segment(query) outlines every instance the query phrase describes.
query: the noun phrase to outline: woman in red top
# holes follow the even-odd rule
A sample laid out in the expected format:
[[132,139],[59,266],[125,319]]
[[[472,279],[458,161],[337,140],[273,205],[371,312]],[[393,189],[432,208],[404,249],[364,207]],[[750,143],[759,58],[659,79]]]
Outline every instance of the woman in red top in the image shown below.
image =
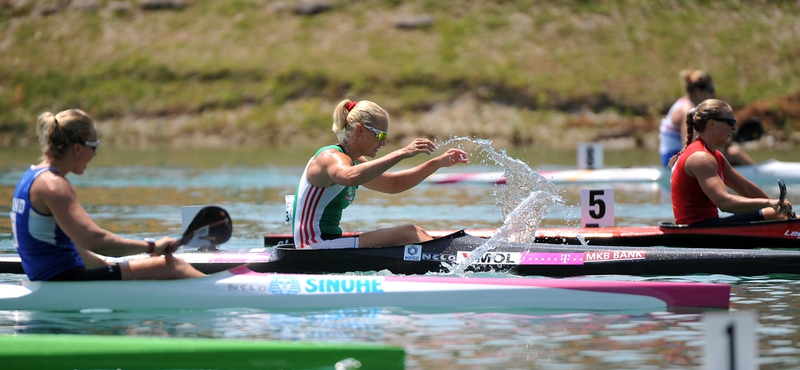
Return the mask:
[[[686,115],[687,130],[686,147],[669,162],[672,168],[671,193],[674,215],[677,224],[715,224],[764,220],[786,219],[792,208],[791,203],[786,200],[781,207],[779,199],[770,199],[762,189],[736,171],[717,149],[725,144],[728,138],[736,128],[736,122],[731,107],[721,100],[711,99],[704,101]],[[718,210],[734,214],[723,218],[719,217]],[[732,189],[736,194],[729,193],[727,188]]]

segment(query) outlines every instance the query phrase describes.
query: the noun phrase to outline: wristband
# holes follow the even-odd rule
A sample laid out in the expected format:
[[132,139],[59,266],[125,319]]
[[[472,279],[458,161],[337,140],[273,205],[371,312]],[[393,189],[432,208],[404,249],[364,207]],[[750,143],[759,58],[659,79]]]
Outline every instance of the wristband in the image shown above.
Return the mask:
[[156,245],[154,241],[147,240],[146,242],[148,243],[149,249],[147,253],[149,254],[153,254]]

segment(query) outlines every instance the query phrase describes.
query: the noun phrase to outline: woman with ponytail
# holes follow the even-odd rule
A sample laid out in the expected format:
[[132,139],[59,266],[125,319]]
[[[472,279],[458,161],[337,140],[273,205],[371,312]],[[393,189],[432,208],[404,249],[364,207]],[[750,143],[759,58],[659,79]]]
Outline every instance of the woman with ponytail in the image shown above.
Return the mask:
[[685,94],[672,105],[667,114],[661,121],[659,128],[659,153],[662,160],[662,165],[667,167],[669,159],[681,150],[683,146],[682,133],[686,132],[685,117],[689,110],[695,107],[704,100],[714,98],[715,88],[712,78],[707,72],[700,70],[683,70],[680,74],[684,87]]
[[[677,224],[717,224],[766,220],[786,219],[792,208],[791,203],[786,201],[781,205],[779,199],[770,199],[763,190],[736,171],[718,149],[725,144],[736,128],[736,120],[730,106],[721,100],[711,99],[704,101],[685,115],[686,128],[686,145],[682,151],[670,160],[670,168],[674,164],[671,180],[671,195],[675,219]],[[720,219],[718,210],[734,214]],[[732,189],[736,194],[729,193],[727,188]]]
[[[46,280],[50,281],[164,279],[195,277],[204,275],[184,261],[171,256],[173,238],[166,237],[155,241],[132,240],[123,238],[101,228],[94,223],[78,201],[75,190],[65,176],[70,173],[82,175],[88,164],[95,156],[100,143],[93,118],[81,110],[71,109],[55,114],[46,111],[37,118],[37,131],[42,149],[41,162],[27,171],[17,185],[13,196],[11,218],[14,245],[21,257],[23,269],[30,280]],[[145,253],[164,256],[119,263],[108,263],[94,253],[114,257]]]
[[379,149],[385,145],[389,130],[389,114],[374,102],[344,100],[334,109],[332,131],[337,135],[337,144],[323,147],[310,159],[302,175],[295,197],[293,216],[293,233],[296,248],[326,249],[331,248],[365,248],[415,243],[432,239],[425,230],[412,224],[386,228],[362,233],[356,237],[342,237],[342,231],[339,225],[343,211],[354,200],[358,186],[362,185],[367,188],[384,193],[395,194],[412,188],[440,168],[468,162],[467,152],[457,149],[452,149],[417,166],[409,169],[390,173],[385,172],[402,161],[420,154],[432,155],[437,148],[434,142],[427,139],[417,138],[405,147],[373,160]]

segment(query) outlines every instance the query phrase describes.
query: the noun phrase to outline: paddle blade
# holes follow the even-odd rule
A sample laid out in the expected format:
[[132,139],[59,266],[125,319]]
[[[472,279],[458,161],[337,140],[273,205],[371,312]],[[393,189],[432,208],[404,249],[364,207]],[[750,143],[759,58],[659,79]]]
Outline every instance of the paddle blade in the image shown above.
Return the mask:
[[[780,191],[779,206],[783,207],[787,194],[787,190],[785,182],[781,179],[777,179],[777,181]],[[796,214],[792,211],[787,214],[788,219],[796,219]]]
[[785,182],[781,179],[777,179],[778,187],[779,185],[780,195],[779,202],[780,206],[783,206],[787,194],[787,190]]
[[227,211],[217,206],[208,206],[201,209],[195,216],[178,242],[181,245],[188,245],[200,247],[219,245],[228,241],[232,234],[232,221]]

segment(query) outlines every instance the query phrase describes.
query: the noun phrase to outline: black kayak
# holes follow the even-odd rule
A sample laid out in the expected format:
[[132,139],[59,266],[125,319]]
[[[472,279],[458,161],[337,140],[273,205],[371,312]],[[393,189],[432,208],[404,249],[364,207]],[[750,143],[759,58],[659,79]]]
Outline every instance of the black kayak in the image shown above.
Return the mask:
[[[705,274],[721,274],[739,276],[752,276],[783,273],[795,274],[800,273],[800,251],[780,250],[697,248],[587,246],[556,244],[531,244],[504,242],[480,256],[465,271],[495,271],[527,276],[566,277],[588,275],[624,275],[651,276]],[[488,240],[467,234],[462,230],[446,236],[414,245],[358,249],[295,249],[293,244],[276,246],[269,262],[247,264],[253,271],[287,273],[338,273],[387,270],[395,274],[424,274],[430,272],[448,272],[444,264],[454,265],[468,259],[471,252],[483,245]]]

